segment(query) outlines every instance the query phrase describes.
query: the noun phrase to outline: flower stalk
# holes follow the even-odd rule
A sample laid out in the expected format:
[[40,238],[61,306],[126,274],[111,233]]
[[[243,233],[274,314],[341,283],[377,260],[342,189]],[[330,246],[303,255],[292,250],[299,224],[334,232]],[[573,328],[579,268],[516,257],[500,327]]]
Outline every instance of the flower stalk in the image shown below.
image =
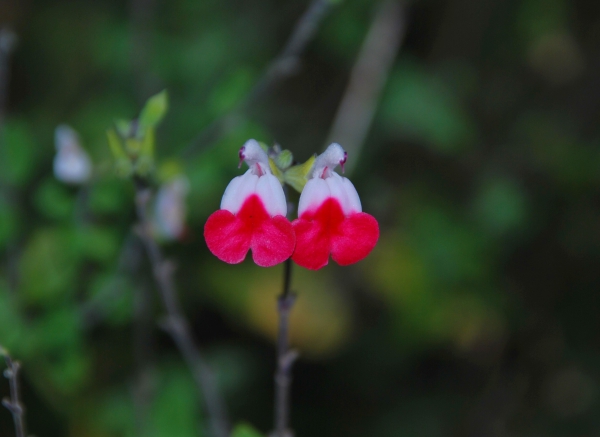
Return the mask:
[[292,437],[293,433],[290,427],[290,397],[292,378],[291,373],[293,364],[298,357],[298,352],[289,348],[289,321],[291,311],[296,299],[296,295],[290,291],[292,265],[292,261],[290,257],[284,264],[284,282],[282,294],[278,297],[277,306],[279,320],[278,327],[277,350],[277,367],[275,375],[275,408],[274,431],[270,437]]

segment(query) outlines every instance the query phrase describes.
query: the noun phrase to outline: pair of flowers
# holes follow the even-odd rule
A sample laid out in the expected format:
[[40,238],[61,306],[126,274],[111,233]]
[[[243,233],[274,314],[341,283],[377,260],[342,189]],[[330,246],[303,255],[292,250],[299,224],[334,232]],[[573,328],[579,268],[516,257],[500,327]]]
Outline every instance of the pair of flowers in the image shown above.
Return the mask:
[[245,161],[250,168],[246,173],[233,179],[227,187],[223,196],[220,209],[209,217],[205,226],[204,234],[209,250],[221,260],[233,264],[242,262],[250,248],[255,263],[266,268],[282,262],[291,257],[299,265],[312,270],[320,269],[327,264],[330,255],[339,265],[348,265],[359,261],[368,255],[374,247],[379,237],[379,227],[375,218],[363,212],[360,200],[356,190],[351,182],[333,171],[338,164],[343,167],[348,155],[338,143],[331,144],[324,153],[317,157],[307,176],[308,180],[301,193],[298,209],[298,218],[291,223],[286,217],[288,208],[281,184],[270,168],[268,156],[256,140],[248,140],[239,151],[240,162]]

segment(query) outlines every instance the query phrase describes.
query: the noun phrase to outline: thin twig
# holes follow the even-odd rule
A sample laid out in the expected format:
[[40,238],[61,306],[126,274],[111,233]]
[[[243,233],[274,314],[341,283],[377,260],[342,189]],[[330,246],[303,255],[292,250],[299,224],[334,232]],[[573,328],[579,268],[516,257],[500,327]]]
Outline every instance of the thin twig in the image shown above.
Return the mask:
[[385,84],[395,58],[406,32],[404,5],[397,0],[386,0],[379,6],[351,73],[348,85],[333,123],[326,145],[335,142],[340,143],[349,154],[355,157],[346,164],[346,172],[350,173],[353,167],[358,161],[357,156],[369,131],[381,92]]
[[137,232],[145,247],[150,262],[157,287],[167,312],[167,316],[164,326],[175,342],[191,371],[197,386],[203,397],[211,427],[213,437],[228,437],[230,428],[228,422],[224,403],[218,392],[213,375],[200,352],[193,341],[189,325],[183,314],[178,300],[173,277],[174,265],[164,258],[160,248],[152,235],[150,221],[147,211],[152,192],[143,181],[136,180],[136,192],[135,197],[137,214],[139,222]]
[[334,3],[332,0],[312,0],[311,4],[297,22],[291,35],[280,54],[270,62],[262,76],[249,92],[236,106],[223,116],[210,124],[181,152],[185,159],[189,158],[208,145],[215,142],[223,133],[239,124],[242,114],[250,108],[258,99],[282,80],[292,75],[297,71],[302,53],[315,35],[321,22]]
[[13,361],[9,354],[0,346],[0,355],[4,355],[7,368],[4,372],[4,376],[9,380],[10,392],[10,398],[4,398],[2,401],[3,406],[7,408],[12,414],[15,426],[15,433],[16,437],[24,437],[26,436],[24,416],[25,412],[24,407],[20,400],[20,390],[18,376],[19,376],[20,364],[18,361]]
[[274,430],[270,437],[289,437],[293,436],[293,432],[290,428],[290,397],[292,377],[291,372],[293,364],[298,357],[298,353],[294,350],[290,350],[289,345],[289,320],[291,311],[296,299],[296,295],[290,291],[292,265],[292,261],[290,257],[284,264],[284,281],[282,294],[278,297],[277,307],[279,318],[277,345],[277,369],[275,375],[275,395]]

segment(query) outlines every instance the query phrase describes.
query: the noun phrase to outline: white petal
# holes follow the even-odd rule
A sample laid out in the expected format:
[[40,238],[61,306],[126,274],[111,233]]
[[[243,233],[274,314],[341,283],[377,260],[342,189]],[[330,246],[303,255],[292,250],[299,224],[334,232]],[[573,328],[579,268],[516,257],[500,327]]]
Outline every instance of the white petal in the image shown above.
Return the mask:
[[317,157],[311,171],[311,178],[327,178],[331,176],[333,169],[343,161],[345,162],[346,153],[340,145],[336,143],[332,143],[322,154]]
[[332,175],[325,180],[331,192],[331,197],[335,198],[339,201],[345,216],[355,212],[361,212],[362,210],[359,197],[352,183],[347,179],[332,171]]
[[65,148],[69,150],[78,149],[80,148],[80,144],[79,137],[76,131],[69,126],[64,124],[63,124],[56,127],[55,132],[55,146],[57,151],[60,151]]
[[284,192],[280,182],[276,177],[271,174],[265,174],[259,178],[256,187],[256,193],[261,199],[266,209],[270,216],[281,215],[285,217],[287,213],[287,206]]
[[256,140],[250,139],[244,144],[240,150],[240,155],[248,165],[254,174],[260,176],[264,174],[271,174],[268,158],[267,154]]
[[53,164],[54,173],[56,178],[63,182],[77,184],[86,182],[90,178],[92,170],[91,160],[87,154],[83,149],[78,149],[70,150],[62,149],[55,156]]
[[259,177],[253,174],[251,170],[249,170],[244,174],[234,178],[229,184],[226,189],[221,202],[221,208],[229,211],[235,214],[239,211],[246,198],[255,193]]
[[155,211],[155,224],[161,236],[167,239],[176,239],[183,233],[185,226],[186,209],[185,200],[186,190],[182,190],[182,184],[187,183],[186,179],[181,177],[161,186],[156,196]]
[[347,206],[347,214],[355,213],[358,212],[362,212],[362,207],[360,199],[358,194],[354,186],[351,181],[347,178],[341,177],[343,184],[344,189],[346,193],[348,203]]
[[307,182],[300,196],[298,210],[298,216],[301,216],[304,212],[313,210],[319,207],[327,198],[331,197],[331,191],[327,183],[322,178],[313,178]]

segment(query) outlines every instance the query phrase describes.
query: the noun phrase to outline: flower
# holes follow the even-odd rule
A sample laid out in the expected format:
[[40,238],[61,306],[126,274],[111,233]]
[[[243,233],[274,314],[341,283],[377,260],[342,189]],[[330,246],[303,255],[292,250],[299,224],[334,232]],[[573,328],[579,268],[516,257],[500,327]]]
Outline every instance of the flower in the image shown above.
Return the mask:
[[189,190],[189,182],[185,176],[180,175],[161,185],[158,191],[154,208],[154,228],[159,237],[169,240],[174,240],[182,237],[185,232],[185,220],[187,213],[185,199]]
[[72,128],[66,125],[59,125],[55,131],[55,144],[57,152],[53,164],[55,177],[63,182],[73,184],[80,184],[84,183],[90,178],[92,171],[92,166],[91,161],[86,151],[81,147],[78,135]]
[[221,203],[221,209],[212,214],[205,223],[204,234],[208,248],[218,258],[233,265],[243,261],[250,248],[254,262],[259,266],[268,267],[283,262],[291,256],[295,245],[295,236],[290,222],[285,216],[287,212],[287,204],[281,184],[271,171],[267,155],[256,140],[248,140],[239,151],[240,165],[245,160],[250,168],[246,173],[233,179],[226,188]]
[[379,237],[379,225],[374,217],[362,211],[361,203],[356,190],[351,182],[332,170],[339,164],[343,167],[348,155],[339,144],[333,143],[316,159],[308,180],[300,196],[298,211],[299,218],[292,223],[296,236],[296,248],[291,258],[299,265],[314,270],[327,266],[329,255],[340,265],[348,265],[359,261],[368,255],[376,244]]

